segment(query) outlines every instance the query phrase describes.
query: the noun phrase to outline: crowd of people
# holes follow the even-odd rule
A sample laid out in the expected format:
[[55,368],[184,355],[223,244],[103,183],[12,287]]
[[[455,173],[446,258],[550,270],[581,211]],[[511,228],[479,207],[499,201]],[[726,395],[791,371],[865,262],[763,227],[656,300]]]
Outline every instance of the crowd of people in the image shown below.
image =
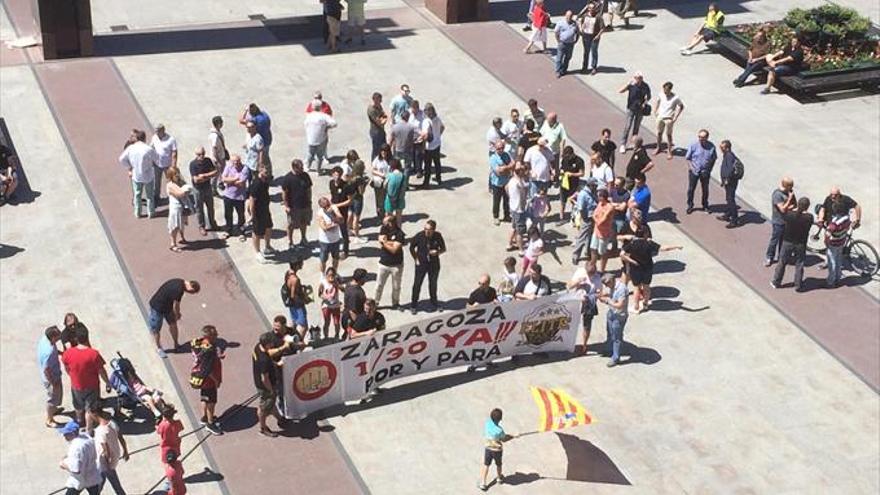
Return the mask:
[[[281,303],[286,313],[274,317],[271,331],[260,334],[252,352],[253,378],[258,397],[259,434],[272,438],[279,434],[266,423],[271,415],[285,425],[277,410],[282,357],[340,340],[364,338],[386,329],[386,317],[379,309],[442,310],[438,287],[447,241],[430,215],[413,236],[405,234],[407,193],[442,184],[441,146],[446,127],[432,102],[422,105],[405,83],[385,109],[381,92],[371,94],[365,115],[371,146],[369,158],[350,148],[340,162],[330,167],[329,139],[338,122],[320,90],[307,103],[303,118],[306,146],[302,158],[292,158],[289,172],[273,177],[271,117],[255,103],[247,104],[237,122],[244,128],[240,149],[227,145],[222,116],[213,116],[206,143],[195,148],[186,179],[178,163],[178,142],[160,123],[148,141],[146,131],[133,129],[118,160],[130,177],[133,215],[155,217],[163,195],[168,199],[169,249],[176,254],[187,251],[186,225],[195,214],[201,237],[216,231],[221,239],[251,240],[255,258],[262,264],[277,258],[278,250],[272,246],[273,210],[270,187],[281,186],[289,263],[280,288]],[[582,328],[578,352],[587,355],[593,321],[605,305],[606,343],[596,347],[613,368],[622,362],[625,325],[630,317],[650,310],[655,256],[683,248],[655,240],[649,224],[654,157],[663,153],[671,160],[676,149],[673,131],[686,106],[667,81],[655,99],[642,73],[636,72],[618,92],[626,95],[626,112],[618,145],[606,127],[587,150],[576,150],[556,112],[543,110],[536,99],[529,99],[526,110],[510,109],[507,118],[495,117],[486,133],[487,179],[493,225],[509,224],[503,270],[495,287],[489,274],[481,273],[467,305],[533,300],[558,290],[539,263],[555,242],[547,233],[549,222],[571,227],[573,274],[564,286],[581,298]],[[46,427],[58,428],[70,446],[61,467],[69,473],[68,493],[99,493],[105,482],[124,494],[116,469],[120,459],[128,460],[128,450],[118,425],[101,403],[101,379],[108,393],[112,388],[102,355],[91,347],[87,328],[71,313],[64,319],[64,329],[48,327],[37,346],[46,396]],[[801,291],[807,235],[816,222],[826,228],[828,286],[840,283],[844,235],[860,223],[861,207],[835,187],[813,218],[807,198],[795,198],[792,180],[786,177],[772,195],[772,231],[764,265],[779,261],[770,284],[779,288],[787,264],[795,264],[795,287]],[[728,139],[715,146],[704,128],[683,151],[688,165],[685,213],[697,211],[696,190],[700,185],[699,207],[708,214],[710,176],[718,161],[725,194],[724,220],[728,229],[741,226],[735,192],[746,171]],[[583,73],[597,73],[599,39],[613,24],[603,19],[610,11],[620,16],[637,9],[634,1],[589,3],[577,16],[568,11],[554,30],[558,47],[556,74],[566,74],[574,45],[580,39],[584,47]],[[224,432],[216,413],[225,347],[215,326],[204,325],[189,343],[194,360],[189,383],[200,392],[201,425],[216,436]],[[132,373],[125,375],[141,402],[157,416],[160,452],[171,494],[185,493],[179,436],[183,429],[174,407]],[[148,326],[160,357],[180,350],[181,297],[201,291],[198,281],[174,278],[161,285],[149,301]],[[371,297],[367,297],[368,270],[356,267],[347,278],[341,263],[352,254],[352,246],[372,242],[360,233],[369,194],[378,225],[376,283]],[[748,68],[734,83],[740,85],[763,64],[776,69],[799,59],[795,41],[785,53],[767,54],[758,41],[750,50]],[[501,442],[510,439],[499,426],[502,411],[496,410],[486,424],[487,450],[481,485],[484,490],[488,465],[494,460],[501,476]],[[534,32],[525,50],[546,49],[549,16],[542,0],[531,2],[528,28]],[[712,4],[705,22],[681,53],[688,54],[701,42],[711,41],[723,24],[724,15]],[[339,1],[324,0],[328,48],[338,51]],[[70,378],[75,418],[64,425],[56,421],[62,401],[62,365]],[[651,155],[639,133],[643,117],[654,116],[657,141]],[[15,188],[14,164],[3,150],[3,193],[9,195]],[[313,286],[302,278],[303,265],[316,256],[322,278]],[[409,262],[415,272],[408,305],[401,300],[402,275]],[[349,1],[355,27],[363,28],[362,3]],[[321,173],[330,173],[327,192],[315,194],[316,182]],[[309,305],[319,308],[321,325],[309,325]],[[164,320],[173,344],[168,350],[160,344]],[[224,226],[217,224],[215,201],[223,202]],[[390,303],[382,307],[387,279],[391,278]],[[428,306],[422,306],[422,287],[427,277]],[[307,237],[311,226],[316,233],[315,243]]]

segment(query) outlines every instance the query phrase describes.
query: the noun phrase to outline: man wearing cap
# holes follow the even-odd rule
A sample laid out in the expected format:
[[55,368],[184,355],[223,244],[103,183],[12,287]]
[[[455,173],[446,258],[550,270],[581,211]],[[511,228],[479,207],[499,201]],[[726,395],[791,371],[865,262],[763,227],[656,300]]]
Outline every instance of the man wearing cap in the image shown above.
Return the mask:
[[160,196],[162,179],[166,170],[171,167],[177,167],[178,152],[176,139],[166,132],[164,124],[156,124],[154,136],[151,139],[150,146],[154,149],[159,159],[158,165],[154,165],[154,187],[153,192],[154,202],[158,204]]
[[127,169],[132,185],[134,214],[136,218],[141,216],[141,196],[145,196],[149,218],[154,218],[156,208],[155,191],[156,187],[154,167],[159,167],[159,158],[155,150],[150,145],[146,144],[146,133],[142,130],[134,129],[129,139],[130,144],[128,144],[118,159],[119,163]]
[[98,495],[101,490],[101,483],[102,479],[97,464],[97,451],[93,439],[86,434],[80,432],[80,425],[75,421],[70,421],[61,428],[60,433],[68,443],[68,449],[66,457],[59,464],[60,468],[68,472],[68,478],[65,484],[67,495],[78,494],[85,489],[89,495]]
[[621,144],[620,153],[626,153],[625,144],[629,141],[630,133],[634,136],[638,135],[641,122],[644,113],[645,107],[651,99],[651,91],[649,85],[645,83],[641,72],[635,72],[633,78],[619,90],[619,93],[627,93],[627,101],[626,106],[627,112],[625,124],[620,142]]

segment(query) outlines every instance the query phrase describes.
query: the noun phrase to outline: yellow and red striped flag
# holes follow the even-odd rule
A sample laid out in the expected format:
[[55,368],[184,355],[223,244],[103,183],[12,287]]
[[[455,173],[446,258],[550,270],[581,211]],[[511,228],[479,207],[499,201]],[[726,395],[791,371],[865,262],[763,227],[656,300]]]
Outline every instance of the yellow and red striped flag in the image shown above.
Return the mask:
[[555,430],[581,425],[592,424],[594,420],[587,410],[562,389],[547,389],[533,386],[529,388],[540,412],[540,418],[538,428],[540,432]]

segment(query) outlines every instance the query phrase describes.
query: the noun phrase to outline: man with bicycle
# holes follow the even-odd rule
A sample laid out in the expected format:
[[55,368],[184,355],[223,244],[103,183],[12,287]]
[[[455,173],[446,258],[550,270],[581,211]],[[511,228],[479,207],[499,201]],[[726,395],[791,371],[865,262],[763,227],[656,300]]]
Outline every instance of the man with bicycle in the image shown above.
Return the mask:
[[851,217],[851,228],[854,230],[860,226],[861,211],[861,207],[857,202],[847,195],[841,193],[839,187],[833,186],[817,213],[817,223],[825,228],[832,219],[833,211],[833,202],[840,202]]

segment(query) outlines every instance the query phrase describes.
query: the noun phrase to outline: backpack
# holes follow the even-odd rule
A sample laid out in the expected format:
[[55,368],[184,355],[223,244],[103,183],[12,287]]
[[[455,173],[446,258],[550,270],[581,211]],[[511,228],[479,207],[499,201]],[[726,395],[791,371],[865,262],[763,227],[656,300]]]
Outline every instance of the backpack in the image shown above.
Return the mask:
[[742,180],[744,176],[744,166],[742,162],[737,158],[734,163],[733,171],[732,174],[732,178],[736,180]]
[[216,358],[216,352],[213,345],[204,341],[203,339],[198,338],[191,341],[191,346],[195,359],[195,363],[191,369],[190,384],[192,388],[201,389],[205,380],[210,374],[213,368],[214,361]]

